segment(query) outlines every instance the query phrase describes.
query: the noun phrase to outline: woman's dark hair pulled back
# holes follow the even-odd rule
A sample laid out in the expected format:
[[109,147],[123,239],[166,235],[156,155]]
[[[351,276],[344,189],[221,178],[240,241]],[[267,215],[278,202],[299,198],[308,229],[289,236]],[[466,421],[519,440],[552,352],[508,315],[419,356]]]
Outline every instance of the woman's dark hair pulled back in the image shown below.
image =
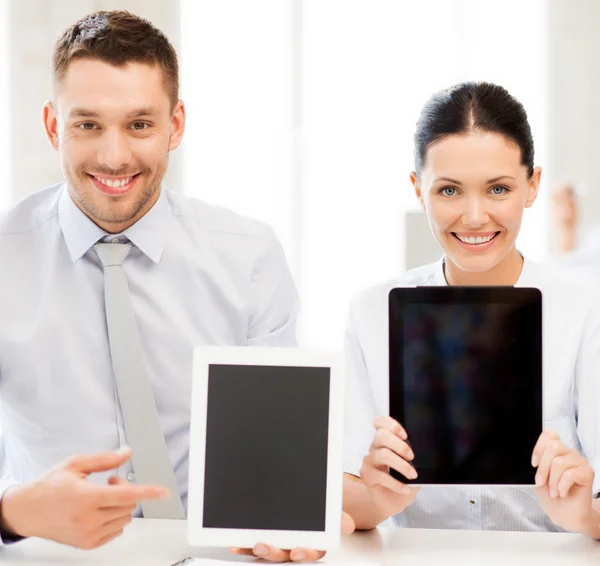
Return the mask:
[[521,149],[521,163],[527,168],[528,176],[533,175],[534,163],[534,144],[526,112],[522,104],[501,86],[485,82],[465,82],[435,93],[426,104],[422,110],[416,126],[415,140],[415,170],[418,177],[425,164],[429,147],[447,136],[467,134],[471,131],[501,134]]

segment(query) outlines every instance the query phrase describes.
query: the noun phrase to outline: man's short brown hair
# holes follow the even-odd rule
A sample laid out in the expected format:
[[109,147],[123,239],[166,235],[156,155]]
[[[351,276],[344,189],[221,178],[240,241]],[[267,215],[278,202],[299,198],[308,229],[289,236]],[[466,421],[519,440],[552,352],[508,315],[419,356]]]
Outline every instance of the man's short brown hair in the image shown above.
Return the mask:
[[126,11],[114,10],[116,11],[100,11],[86,16],[65,30],[56,43],[52,64],[53,68],[53,80],[56,84],[63,78],[70,63],[77,59],[96,59],[118,67],[131,63],[143,63],[160,66],[163,71],[165,84],[173,109],[179,97],[179,75],[177,53],[165,35],[149,21]]

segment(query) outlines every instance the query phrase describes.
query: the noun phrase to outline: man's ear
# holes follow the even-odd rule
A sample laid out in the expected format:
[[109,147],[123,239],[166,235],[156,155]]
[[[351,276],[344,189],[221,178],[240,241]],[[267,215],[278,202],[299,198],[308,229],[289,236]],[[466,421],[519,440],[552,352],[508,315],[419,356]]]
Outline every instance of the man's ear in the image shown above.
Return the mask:
[[55,150],[59,150],[58,122],[57,115],[53,103],[47,100],[44,104],[42,114],[44,127],[46,135],[51,145]]
[[179,100],[174,109],[171,119],[171,133],[169,143],[169,152],[175,149],[181,144],[185,129],[186,113],[185,106],[182,100]]

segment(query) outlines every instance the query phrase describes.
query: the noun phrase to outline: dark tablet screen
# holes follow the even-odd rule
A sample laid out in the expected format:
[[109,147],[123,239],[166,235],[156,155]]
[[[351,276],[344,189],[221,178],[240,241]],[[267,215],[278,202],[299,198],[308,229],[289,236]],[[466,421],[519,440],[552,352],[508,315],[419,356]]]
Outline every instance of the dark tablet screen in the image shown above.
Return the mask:
[[[389,294],[390,384],[390,415],[405,426],[415,457],[413,464],[420,476],[411,483],[428,484],[534,484],[535,469],[531,465],[531,454],[542,429],[542,328],[541,295],[538,289],[503,287],[418,287],[393,289]],[[401,481],[409,483],[402,475],[392,472]]]
[[214,528],[325,531],[330,379],[330,368],[226,365],[209,365],[203,526]]

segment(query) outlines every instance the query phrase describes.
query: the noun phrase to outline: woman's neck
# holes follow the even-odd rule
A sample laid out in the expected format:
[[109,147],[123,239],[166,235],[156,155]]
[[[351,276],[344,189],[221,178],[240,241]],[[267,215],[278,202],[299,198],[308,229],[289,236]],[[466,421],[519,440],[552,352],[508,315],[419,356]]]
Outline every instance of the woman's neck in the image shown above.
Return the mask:
[[524,259],[514,247],[513,249],[501,262],[488,271],[482,272],[468,272],[461,269],[448,259],[444,260],[444,273],[446,280],[449,285],[471,286],[514,286],[520,277],[523,267]]

